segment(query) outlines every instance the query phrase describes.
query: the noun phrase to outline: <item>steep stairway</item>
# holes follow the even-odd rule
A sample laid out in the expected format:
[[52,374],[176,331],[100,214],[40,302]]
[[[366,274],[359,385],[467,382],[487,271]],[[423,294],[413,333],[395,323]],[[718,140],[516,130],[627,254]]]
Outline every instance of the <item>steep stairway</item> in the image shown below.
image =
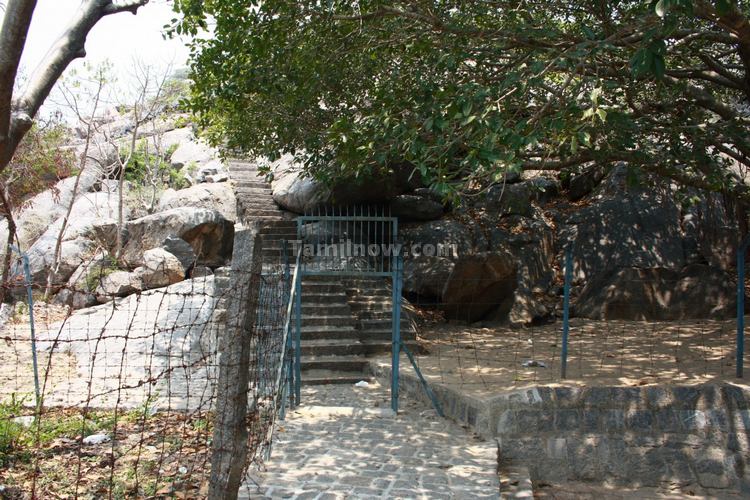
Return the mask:
[[[306,276],[302,282],[302,325],[301,329],[302,383],[306,385],[333,384],[349,384],[368,379],[367,357],[391,353],[391,290],[385,279],[348,279],[337,276]],[[289,263],[293,267],[295,261],[291,241],[297,240],[295,215],[279,208],[273,200],[270,183],[258,175],[257,165],[249,161],[233,160],[228,164],[230,176],[235,187],[239,220],[243,222],[261,221],[263,273],[278,273],[284,264],[283,248],[286,240]],[[412,349],[416,349],[416,333],[404,311],[402,315],[402,336]]]

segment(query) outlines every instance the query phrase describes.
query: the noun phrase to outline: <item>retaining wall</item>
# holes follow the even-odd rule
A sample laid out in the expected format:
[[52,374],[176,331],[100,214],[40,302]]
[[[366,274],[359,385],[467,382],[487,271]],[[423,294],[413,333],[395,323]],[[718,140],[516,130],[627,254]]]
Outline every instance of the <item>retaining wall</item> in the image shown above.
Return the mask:
[[[430,384],[448,417],[471,427],[480,435],[498,440],[502,465],[523,465],[529,468],[532,479],[539,481],[592,481],[632,487],[669,485],[684,488],[696,485],[708,490],[732,489],[750,493],[750,391],[747,387],[726,383],[690,386],[602,387],[563,386],[559,387],[538,386],[506,392],[499,388],[497,396],[481,400],[438,384]],[[412,367],[402,367],[401,391],[430,403],[416,376],[409,373]],[[390,379],[390,368],[371,363],[372,374],[385,381]]]

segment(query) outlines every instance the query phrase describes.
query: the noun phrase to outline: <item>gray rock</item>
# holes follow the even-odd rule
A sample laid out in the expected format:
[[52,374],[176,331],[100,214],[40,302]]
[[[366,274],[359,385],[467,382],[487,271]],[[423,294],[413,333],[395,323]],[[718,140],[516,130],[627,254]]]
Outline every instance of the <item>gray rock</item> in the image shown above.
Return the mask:
[[133,273],[126,271],[115,271],[103,276],[100,280],[100,282],[95,291],[98,301],[102,303],[110,301],[117,297],[123,297],[141,291],[143,287],[140,277],[137,273]]
[[178,237],[168,236],[161,246],[162,248],[176,257],[180,262],[185,270],[189,270],[194,266],[197,259],[192,246],[184,240]]
[[205,266],[195,266],[190,272],[190,277],[194,279],[199,278],[211,276],[214,274],[212,270]]
[[[101,223],[101,219],[110,219],[117,214],[117,196],[109,193],[96,192],[82,195],[74,204],[62,239],[60,264],[52,282],[59,285],[66,283],[76,269],[94,255],[97,246],[92,235],[95,226]],[[46,278],[54,262],[54,255],[58,237],[63,224],[62,217],[48,227],[44,233],[27,252],[31,269],[32,279],[35,283],[46,283]],[[22,270],[19,264],[12,269],[12,276],[21,276]],[[129,212],[125,210],[126,217]]]
[[175,208],[186,207],[192,207],[209,209],[219,211],[228,221],[237,221],[236,197],[230,184],[224,183],[213,184],[209,183],[192,186],[192,187],[177,191],[170,189],[165,191],[159,201],[158,207],[158,211],[163,211]]
[[425,221],[439,219],[443,214],[443,204],[430,198],[409,194],[398,195],[390,204],[392,216],[407,220],[418,220]]
[[448,318],[473,322],[481,320],[490,312],[506,306],[509,311],[512,303],[514,292],[517,286],[516,273],[517,269],[515,259],[506,252],[485,252],[480,254],[464,257],[458,260],[445,285],[442,300]]
[[197,263],[214,267],[222,266],[231,256],[234,236],[234,224],[221,215],[218,211],[199,208],[183,207],[168,210],[130,221],[126,224],[127,242],[124,246],[122,256],[125,262],[133,268],[143,265],[143,252],[148,249],[160,247],[168,236],[180,237],[191,245],[197,257]]
[[608,275],[604,274],[595,278],[586,285],[574,306],[575,315],[583,317],[607,320],[615,319],[632,320],[676,320],[698,318],[732,318],[736,311],[736,294],[728,275],[722,271],[705,265],[696,264],[688,266],[680,271],[662,268],[625,268]]
[[194,139],[186,142],[181,142],[172,155],[170,161],[173,167],[182,168],[194,164],[199,167],[213,160],[218,157],[218,151],[201,140]]
[[[216,338],[209,327],[219,295],[215,288],[213,276],[192,280],[187,280],[171,286],[115,299],[114,304],[106,304],[76,311],[64,321],[39,330],[38,347],[42,353],[63,347],[73,356],[82,379],[91,382],[91,393],[100,395],[90,403],[102,407],[115,404],[130,407],[143,404],[150,395],[157,394],[159,398],[153,405],[173,409],[189,403],[184,398],[189,395],[193,398],[206,388],[199,385],[215,379],[216,373],[208,373],[217,363],[215,356]],[[143,387],[143,381],[158,380],[155,385]],[[87,389],[84,385],[81,398],[85,400]],[[174,370],[176,361],[182,369]],[[78,397],[73,393],[64,397]]]
[[599,184],[606,174],[606,170],[602,167],[595,165],[583,170],[581,173],[572,175],[568,181],[567,186],[567,192],[568,198],[572,201],[576,201],[591,193]]
[[563,247],[572,248],[574,263],[574,280],[584,282],[592,281],[598,276],[609,276],[614,271],[626,268],[657,268],[680,269],[686,264],[680,222],[680,209],[669,196],[652,192],[627,194],[602,199],[572,214],[558,235]]
[[443,257],[429,256],[421,256],[416,258],[406,259],[404,263],[403,278],[404,291],[422,296],[441,299],[445,285],[456,264],[449,259]]
[[162,248],[147,250],[143,255],[144,265],[133,272],[139,277],[144,289],[158,288],[174,284],[185,279],[186,271],[178,258]]
[[274,177],[272,183],[272,192],[274,201],[282,207],[293,212],[302,214],[329,200],[332,193],[328,188],[310,178],[301,176],[301,165],[296,164],[291,155],[285,155],[271,166]]
[[494,186],[488,190],[483,201],[480,201],[479,206],[486,209],[489,212],[500,216],[515,215],[530,216],[533,210],[531,205],[532,193],[526,183],[499,185]]

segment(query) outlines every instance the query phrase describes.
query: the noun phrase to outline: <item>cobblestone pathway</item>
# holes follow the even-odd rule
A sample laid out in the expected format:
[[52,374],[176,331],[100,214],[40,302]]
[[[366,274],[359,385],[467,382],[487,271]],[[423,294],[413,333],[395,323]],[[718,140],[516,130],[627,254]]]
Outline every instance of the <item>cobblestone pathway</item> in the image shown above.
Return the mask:
[[418,403],[402,398],[398,417],[391,415],[388,389],[372,382],[366,389],[349,386],[319,386],[303,387],[303,407],[288,415],[276,434],[272,456],[265,472],[257,473],[243,487],[239,498],[341,499],[346,498],[483,499],[500,498],[498,477],[496,473],[497,451],[495,442],[483,442],[456,425],[435,415],[434,411]]

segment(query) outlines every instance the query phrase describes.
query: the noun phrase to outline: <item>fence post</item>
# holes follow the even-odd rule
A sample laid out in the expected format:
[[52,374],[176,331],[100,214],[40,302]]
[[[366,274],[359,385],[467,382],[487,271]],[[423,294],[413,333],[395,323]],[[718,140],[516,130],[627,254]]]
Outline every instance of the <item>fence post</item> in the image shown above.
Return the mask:
[[745,291],[744,287],[745,271],[745,255],[750,244],[750,236],[748,236],[740,244],[737,251],[737,322],[736,345],[736,378],[743,378],[744,373],[744,315]]
[[295,401],[295,405],[299,405],[301,401],[301,330],[302,308],[302,276],[301,274],[296,282],[295,299],[295,335],[294,358],[294,365]]
[[256,320],[260,283],[262,252],[262,241],[258,230],[245,229],[235,234],[231,286],[234,293],[229,299],[227,310],[227,322],[224,334],[220,340],[220,362],[216,393],[215,418],[212,445],[211,472],[208,498],[233,500],[237,498],[247,461],[248,438],[247,421],[251,353],[253,349],[254,329]]
[[564,286],[563,315],[562,347],[561,358],[561,378],[566,379],[568,348],[569,326],[570,287],[571,289],[572,271],[572,249],[568,248],[565,253]]
[[401,293],[402,265],[403,263],[401,255],[397,255],[394,260],[395,269],[393,273],[392,292],[392,334],[391,399],[391,406],[393,411],[397,414],[399,403],[399,372],[401,341],[401,334],[400,330],[401,322]]

